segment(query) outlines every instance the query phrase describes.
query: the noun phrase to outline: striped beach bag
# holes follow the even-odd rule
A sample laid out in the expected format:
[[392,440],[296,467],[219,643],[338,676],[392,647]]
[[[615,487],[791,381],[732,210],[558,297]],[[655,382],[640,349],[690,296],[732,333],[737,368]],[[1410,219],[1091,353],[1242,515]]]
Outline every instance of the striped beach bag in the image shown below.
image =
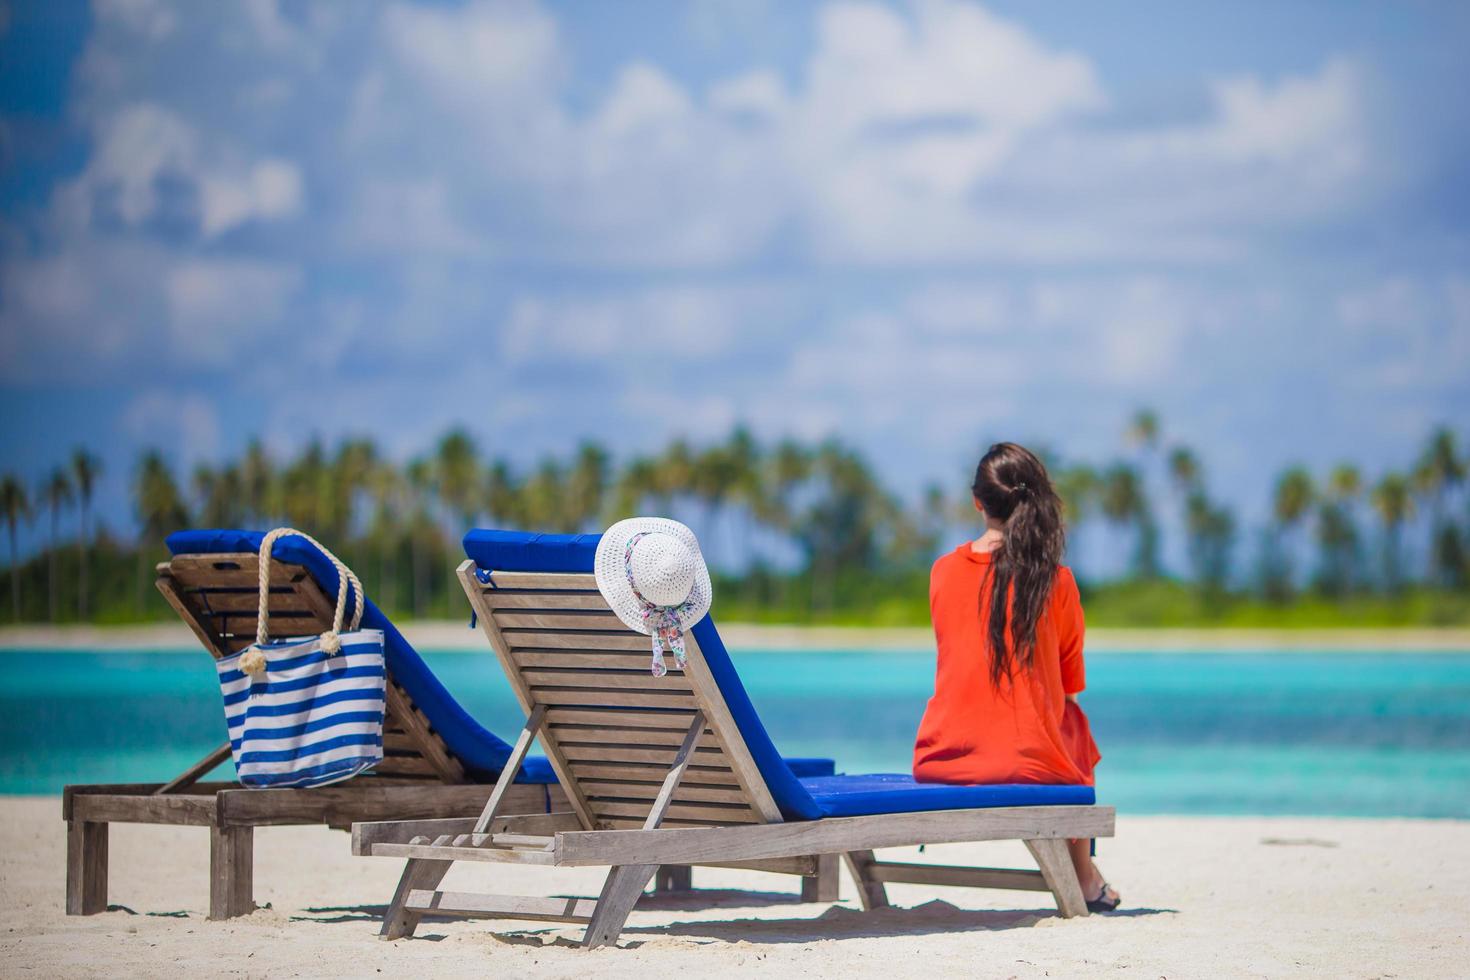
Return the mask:
[[[256,643],[237,654],[216,661],[231,748],[239,782],[250,788],[310,787],[339,782],[367,770],[382,760],[386,678],[383,630],[359,629],[364,602],[361,583],[345,565],[307,534],[288,528],[278,528],[265,535],[259,552],[259,604]],[[268,601],[272,545],[284,535],[297,535],[317,547],[334,564],[340,580],[332,628],[318,636],[271,640],[268,636]],[[343,632],[349,590],[355,594],[351,621]]]

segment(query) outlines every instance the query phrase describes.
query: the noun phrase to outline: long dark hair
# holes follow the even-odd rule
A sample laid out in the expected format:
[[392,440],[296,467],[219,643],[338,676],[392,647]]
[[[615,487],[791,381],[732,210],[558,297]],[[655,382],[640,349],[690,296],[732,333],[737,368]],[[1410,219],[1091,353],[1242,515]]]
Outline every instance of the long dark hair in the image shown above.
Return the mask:
[[977,466],[971,491],[989,516],[1004,523],[1002,544],[992,553],[989,578],[991,604],[987,635],[992,649],[991,680],[998,687],[1018,663],[1029,669],[1033,659],[1037,624],[1046,606],[1065,545],[1062,505],[1043,463],[1034,453],[1012,442],[992,445]]

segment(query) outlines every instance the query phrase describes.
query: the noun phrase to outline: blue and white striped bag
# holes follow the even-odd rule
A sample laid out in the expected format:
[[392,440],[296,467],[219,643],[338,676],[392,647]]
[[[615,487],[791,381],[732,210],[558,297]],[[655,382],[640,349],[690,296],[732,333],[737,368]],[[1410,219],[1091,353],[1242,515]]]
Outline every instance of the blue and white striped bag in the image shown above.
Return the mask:
[[[365,771],[382,760],[386,678],[383,630],[358,629],[364,604],[361,584],[349,569],[309,536],[286,527],[267,533],[260,548],[260,599],[256,644],[217,663],[232,753],[239,781],[249,788],[314,787],[342,781]],[[271,549],[276,539],[287,534],[301,536],[321,550],[338,570],[339,588],[332,629],[317,637],[269,640],[267,603]],[[343,633],[345,607],[349,589],[357,591],[353,617]]]

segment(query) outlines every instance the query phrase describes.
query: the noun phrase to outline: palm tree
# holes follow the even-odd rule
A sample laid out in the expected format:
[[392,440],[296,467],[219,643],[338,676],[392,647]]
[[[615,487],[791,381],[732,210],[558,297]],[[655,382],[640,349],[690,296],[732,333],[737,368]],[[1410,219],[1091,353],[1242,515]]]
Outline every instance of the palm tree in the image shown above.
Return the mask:
[[143,454],[138,469],[134,494],[140,523],[140,538],[137,550],[138,568],[135,597],[137,611],[141,613],[143,607],[144,585],[147,575],[147,558],[165,535],[188,524],[188,515],[184,500],[169,466],[159,450],[149,449]]
[[246,518],[257,525],[273,523],[282,510],[279,500],[279,485],[273,462],[260,440],[256,439],[250,442],[239,468],[243,492],[243,508]]
[[10,550],[9,572],[12,607],[12,622],[18,622],[20,618],[20,566],[17,547],[17,526],[23,520],[28,522],[31,516],[30,502],[23,483],[12,474],[7,474],[0,482],[0,508],[3,512],[7,526]]
[[925,486],[921,499],[918,526],[919,533],[930,555],[940,547],[950,523],[952,509],[943,489],[939,484],[931,482]]
[[59,521],[62,508],[70,505],[74,499],[73,486],[66,470],[58,467],[42,484],[38,495],[50,513],[50,530],[48,556],[48,607],[50,621],[54,623],[58,617],[58,601],[59,583],[58,579]]
[[1136,510],[1133,520],[1137,528],[1137,541],[1135,557],[1135,573],[1138,577],[1148,579],[1157,577],[1159,573],[1159,530],[1151,508],[1148,492],[1149,475],[1152,461],[1158,450],[1161,428],[1157,413],[1145,407],[1136,412],[1129,425],[1127,432],[1127,441],[1137,449],[1137,491]]
[[1362,479],[1359,470],[1350,463],[1341,463],[1330,472],[1328,483],[1328,491],[1331,496],[1342,501],[1352,501],[1362,492]]
[[323,534],[332,509],[331,504],[332,488],[326,452],[319,438],[313,437],[296,458],[288,463],[280,476],[280,497],[281,509],[288,524],[315,534]]
[[548,457],[541,461],[529,479],[521,485],[519,509],[530,527],[539,529],[546,528],[556,531],[569,531],[573,529],[568,502],[568,491],[565,468],[556,459]]
[[1389,473],[1384,475],[1371,492],[1370,500],[1383,525],[1383,563],[1384,581],[1390,592],[1399,592],[1402,586],[1401,538],[1403,525],[1414,513],[1414,502],[1410,480],[1402,474]]
[[1283,472],[1277,481],[1273,498],[1274,533],[1268,533],[1266,540],[1264,579],[1267,593],[1276,598],[1286,598],[1293,589],[1290,549],[1286,547],[1288,536],[1308,515],[1316,498],[1316,491],[1310,475],[1303,467],[1295,466]]
[[364,437],[347,438],[340,443],[328,473],[331,508],[328,531],[336,539],[346,539],[354,532],[354,518],[358,511],[358,505],[364,495],[370,494],[375,473],[378,468],[378,450],[372,439]]
[[[785,535],[792,535],[795,529],[795,505],[797,492],[810,478],[812,470],[812,456],[806,448],[792,439],[784,439],[760,462],[757,477],[760,488],[752,509],[754,518],[769,529]],[[779,607],[786,608],[788,604],[791,575],[782,573],[776,580],[775,601]]]
[[1229,579],[1231,552],[1234,540],[1235,524],[1233,516],[1227,509],[1213,505],[1201,488],[1190,491],[1185,507],[1185,525],[1188,536],[1188,551],[1196,582],[1205,606],[1209,610],[1217,610],[1225,596],[1225,589]]
[[368,491],[373,501],[373,514],[368,534],[378,552],[378,566],[377,599],[384,608],[397,610],[397,591],[393,560],[401,540],[401,528],[398,518],[404,495],[404,476],[390,462],[378,461],[373,467],[368,480]]
[[1128,441],[1133,445],[1143,451],[1151,451],[1156,448],[1160,431],[1160,423],[1156,412],[1151,409],[1145,408],[1138,410],[1130,421],[1127,432]]
[[881,531],[898,510],[896,503],[881,488],[862,458],[836,440],[827,440],[817,450],[811,462],[816,496],[794,524],[795,536],[807,554],[813,582],[812,608],[831,610],[836,604],[838,570],[846,568],[871,570],[878,555]]
[[1108,522],[1123,529],[1131,525],[1137,528],[1137,546],[1134,559],[1134,573],[1141,577],[1150,577],[1150,558],[1148,554],[1147,505],[1143,484],[1137,469],[1127,463],[1119,462],[1113,464],[1102,474],[1098,500],[1101,512]]
[[1202,469],[1198,458],[1188,447],[1176,446],[1169,454],[1167,462],[1170,477],[1177,490],[1186,495],[1198,489],[1202,480]]
[[688,443],[682,438],[676,438],[667,448],[657,463],[657,481],[655,495],[662,511],[667,514],[672,509],[675,499],[692,491],[694,483],[694,455]]
[[217,470],[205,464],[201,464],[195,468],[191,478],[191,489],[197,505],[197,514],[202,524],[209,527],[224,528],[234,527],[243,522],[245,497],[240,470],[231,463]]
[[414,615],[421,616],[427,608],[428,578],[429,573],[424,552],[425,534],[434,523],[429,516],[429,501],[434,491],[435,468],[428,459],[421,457],[411,461],[406,468],[405,475],[410,490],[412,502],[412,514],[409,529],[411,574],[413,585],[412,608]]
[[1186,537],[1186,550],[1198,588],[1206,606],[1216,606],[1224,593],[1234,529],[1233,516],[1227,511],[1212,504],[1205,491],[1203,467],[1195,453],[1186,446],[1175,446],[1167,455],[1166,466],[1170,481],[1182,501],[1183,525]]
[[520,483],[509,464],[503,460],[496,460],[490,466],[485,477],[486,499],[493,519],[500,524],[513,527],[524,526],[520,510],[521,496]]
[[468,432],[462,428],[455,428],[446,433],[439,441],[434,458],[439,496],[444,504],[452,511],[456,519],[465,527],[473,526],[482,509],[485,496],[476,444]]
[[1290,528],[1299,523],[1308,513],[1316,497],[1316,491],[1309,473],[1302,467],[1292,467],[1283,473],[1278,480],[1273,501],[1273,510],[1276,520],[1284,527]]
[[723,453],[728,481],[725,491],[725,501],[736,508],[736,522],[733,527],[727,519],[726,526],[736,537],[730,549],[731,559],[738,565],[748,564],[752,551],[751,528],[764,491],[762,476],[762,449],[748,429],[742,425],[733,429],[725,444]]
[[1429,498],[1432,510],[1431,533],[1431,579],[1438,584],[1455,584],[1464,574],[1464,558],[1458,530],[1445,513],[1445,502],[1448,494],[1462,482],[1466,474],[1466,462],[1459,457],[1453,432],[1441,426],[1431,436],[1415,469],[1415,482],[1421,493]]
[[[703,505],[705,517],[701,530],[707,541],[713,541],[715,530],[719,525],[719,518],[729,502],[736,474],[736,464],[723,445],[710,446],[694,458],[691,476],[690,490],[695,499]],[[726,553],[724,558],[727,563],[731,557]]]
[[90,546],[90,510],[95,487],[102,470],[102,465],[98,457],[83,448],[76,448],[71,459],[71,472],[80,504],[80,516],[81,522],[78,543],[79,572],[78,577],[78,618],[83,621],[87,621],[89,596],[88,579],[88,550]]
[[813,457],[808,450],[793,440],[785,439],[779,443],[766,461],[762,481],[763,489],[757,515],[765,523],[777,531],[790,531],[793,517],[793,498],[797,490],[812,475]]
[[[1067,533],[1067,546],[1068,558],[1075,569],[1080,554],[1079,537],[1080,528],[1089,518],[1097,505],[1101,486],[1101,480],[1096,470],[1088,464],[1079,463],[1061,468],[1057,471],[1056,489],[1062,500]],[[964,504],[969,507],[969,500]]]
[[1362,481],[1359,471],[1349,464],[1339,464],[1329,475],[1325,494],[1318,507],[1317,537],[1321,553],[1319,585],[1326,594],[1340,596],[1351,590],[1354,584],[1354,570],[1358,562],[1358,534],[1352,511],[1353,505],[1361,490]]
[[585,442],[580,445],[568,476],[565,494],[566,519],[570,530],[579,531],[584,530],[601,516],[604,510],[604,499],[609,478],[610,462],[608,452],[595,443]]

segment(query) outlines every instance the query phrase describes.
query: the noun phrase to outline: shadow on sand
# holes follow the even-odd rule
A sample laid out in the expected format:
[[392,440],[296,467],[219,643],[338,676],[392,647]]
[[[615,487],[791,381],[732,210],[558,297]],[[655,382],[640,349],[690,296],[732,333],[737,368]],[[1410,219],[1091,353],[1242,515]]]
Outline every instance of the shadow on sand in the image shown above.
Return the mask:
[[374,921],[381,923],[386,915],[387,905],[354,905],[356,906],[310,907],[302,911],[308,914],[291,916],[290,921],[314,922],[328,924],[336,923]]
[[[1059,918],[1053,910],[966,910],[940,900],[934,900],[915,907],[896,907],[867,911],[835,905],[816,917],[775,919],[751,918],[676,922],[661,926],[632,926],[624,929],[624,935],[696,937],[731,942],[780,943],[807,943],[829,939],[915,936],[966,931],[994,931],[1033,927],[1045,920]],[[1096,918],[1135,917],[1175,913],[1173,909],[1135,908],[1104,914]]]
[[[651,940],[676,937],[715,942],[802,943],[849,938],[872,938],[913,936],[972,931],[996,931],[1031,927],[1059,917],[1055,910],[964,909],[939,899],[912,907],[893,907],[867,911],[834,904],[816,916],[775,918],[729,917],[679,921],[661,925],[628,925],[619,946],[633,949]],[[746,909],[802,904],[794,894],[719,889],[644,895],[636,911],[700,911],[727,910],[733,913]],[[381,921],[387,910],[382,904],[309,908],[292,920],[326,924]],[[567,926],[549,925],[491,933],[494,940],[511,945],[559,946],[576,947],[578,943],[566,937],[548,935]],[[1123,909],[1093,917],[1101,919],[1177,914],[1177,909],[1144,907]],[[440,941],[445,935],[419,931],[418,939]],[[425,916],[424,923],[455,921],[452,917]]]
[[678,910],[691,910],[725,906],[749,908],[804,904],[799,894],[788,892],[770,892],[733,889],[695,889],[686,891],[647,893],[640,898],[636,906],[637,911]]

